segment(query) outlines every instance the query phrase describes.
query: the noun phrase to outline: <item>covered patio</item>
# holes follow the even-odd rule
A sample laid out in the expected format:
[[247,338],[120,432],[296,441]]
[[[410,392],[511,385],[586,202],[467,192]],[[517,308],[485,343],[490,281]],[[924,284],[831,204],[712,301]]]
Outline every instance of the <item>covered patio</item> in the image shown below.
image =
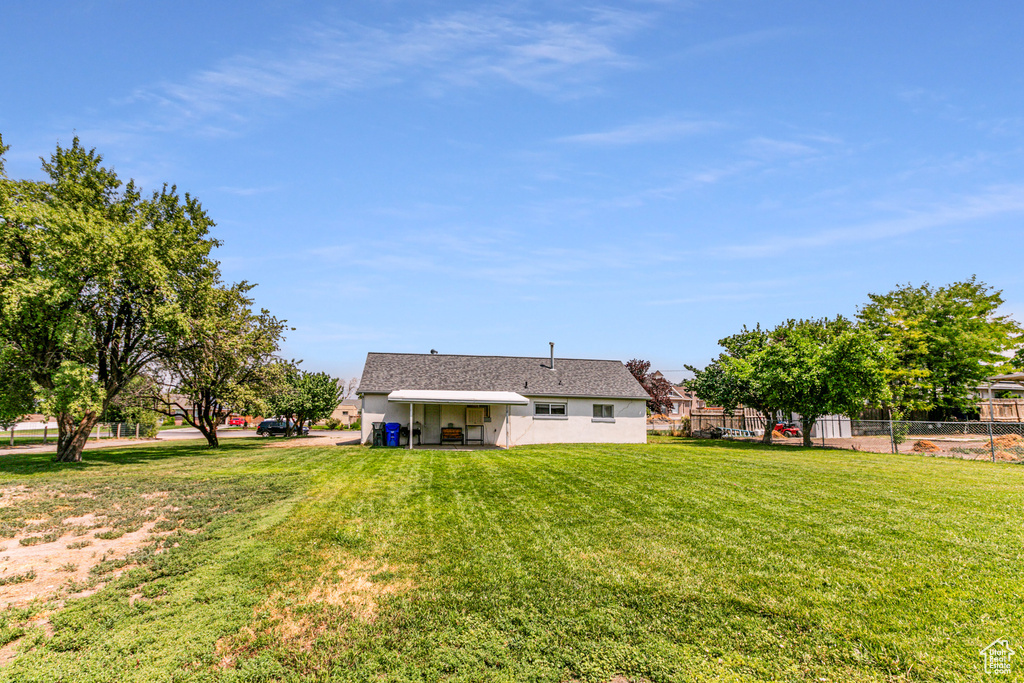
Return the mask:
[[408,430],[408,450],[417,445],[456,450],[470,450],[478,448],[511,447],[511,405],[529,406],[529,399],[517,393],[508,391],[475,391],[398,389],[387,394],[388,404],[408,404],[408,423],[404,425]]

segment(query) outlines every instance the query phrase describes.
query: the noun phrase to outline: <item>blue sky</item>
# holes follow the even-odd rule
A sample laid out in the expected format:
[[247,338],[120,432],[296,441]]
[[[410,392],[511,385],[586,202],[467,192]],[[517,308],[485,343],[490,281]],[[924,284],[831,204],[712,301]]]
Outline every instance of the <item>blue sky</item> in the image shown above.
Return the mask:
[[345,377],[357,376],[369,350],[546,356],[549,340],[563,357],[647,358],[666,372],[705,362],[717,353],[716,340],[746,324],[772,325],[786,318],[852,314],[868,295],[905,282],[943,284],[973,275],[1005,291],[1006,311],[1024,320],[1024,96],[1021,41],[1024,14],[1007,2],[625,2],[617,4],[544,3],[108,2],[5,3],[0,30],[0,131],[9,145],[8,174],[39,178],[39,158],[77,134],[121,173],[152,189],[167,181],[199,197],[216,222],[225,278],[258,282],[257,302],[293,324],[284,354]]

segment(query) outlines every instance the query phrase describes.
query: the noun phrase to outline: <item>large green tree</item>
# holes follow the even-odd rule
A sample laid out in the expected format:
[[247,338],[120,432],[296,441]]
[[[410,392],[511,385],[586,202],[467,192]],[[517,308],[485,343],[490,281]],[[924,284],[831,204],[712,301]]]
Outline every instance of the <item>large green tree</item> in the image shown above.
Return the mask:
[[[48,179],[40,181],[8,179],[0,162],[0,347],[5,348],[5,363],[31,381],[31,395],[1,402],[31,401],[56,417],[59,427],[57,461],[80,461],[85,441],[102,412],[140,372],[186,332],[183,306],[210,286],[217,278],[217,264],[208,255],[217,242],[208,236],[212,222],[196,199],[166,186],[145,198],[132,181],[124,185],[113,171],[103,166],[101,156],[83,147],[76,136],[69,148],[60,147],[41,165]],[[12,388],[3,382],[0,393],[10,394]],[[23,393],[23,383],[13,390]],[[0,139],[0,158],[5,150]]]
[[292,421],[286,429],[286,435],[290,435],[293,428],[301,435],[304,424],[312,424],[329,417],[341,402],[345,391],[343,382],[325,372],[309,372],[301,370],[294,362],[283,365],[284,385],[271,401],[272,410],[275,414]]
[[884,294],[869,294],[870,302],[857,311],[861,326],[873,331],[878,339],[890,352],[890,361],[884,370],[891,397],[886,405],[897,416],[913,410],[932,409],[943,419],[975,408],[975,390],[989,376],[1010,369],[1010,360],[1002,353],[1018,346],[1021,328],[1010,316],[998,314],[1003,301],[1001,292],[973,278],[935,289],[927,283],[917,287],[905,285]]
[[0,429],[6,430],[21,420],[25,414],[35,411],[35,404],[31,379],[25,370],[15,361],[13,351],[0,340]]
[[685,386],[703,400],[712,405],[721,405],[728,414],[741,406],[756,409],[765,418],[765,431],[762,439],[764,443],[771,443],[775,416],[778,406],[772,405],[755,366],[761,353],[769,342],[769,334],[758,325],[752,329],[744,327],[742,331],[719,340],[719,344],[725,351],[702,370],[690,365],[685,366],[695,377],[684,382]]
[[167,415],[183,413],[186,422],[201,432],[211,448],[219,447],[218,428],[232,412],[267,414],[272,411],[272,398],[288,388],[276,357],[286,327],[285,322],[274,317],[266,309],[257,313],[252,310],[252,299],[247,295],[253,286],[244,282],[231,286],[218,285],[209,289],[187,307],[186,333],[175,337],[151,366],[152,391],[144,398],[153,409]]
[[888,395],[883,369],[887,364],[887,353],[869,331],[858,328],[850,321],[840,316],[832,320],[791,320],[770,331],[768,342],[754,357],[749,366],[750,379],[757,382],[768,403],[789,413],[794,412],[801,415],[804,446],[811,446],[810,431],[822,415],[839,414],[855,417],[868,405],[876,404],[886,399]]

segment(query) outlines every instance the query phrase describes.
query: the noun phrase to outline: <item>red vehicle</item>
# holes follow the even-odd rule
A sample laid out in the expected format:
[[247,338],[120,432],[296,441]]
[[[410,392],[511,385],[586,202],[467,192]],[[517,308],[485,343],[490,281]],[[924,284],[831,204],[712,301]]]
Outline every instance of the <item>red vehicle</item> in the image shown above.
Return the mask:
[[228,422],[229,426],[245,426],[245,418],[238,416],[230,417]]
[[782,434],[787,437],[801,437],[801,432],[793,423],[780,423],[775,424],[774,431]]

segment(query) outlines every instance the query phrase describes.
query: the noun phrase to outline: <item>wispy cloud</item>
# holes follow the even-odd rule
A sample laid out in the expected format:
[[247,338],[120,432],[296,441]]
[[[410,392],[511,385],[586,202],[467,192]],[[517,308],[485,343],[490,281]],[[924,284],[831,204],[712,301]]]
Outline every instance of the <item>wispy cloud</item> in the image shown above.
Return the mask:
[[707,120],[692,120],[668,118],[630,124],[604,131],[565,136],[557,139],[558,142],[600,146],[618,146],[645,143],[661,142],[709,132],[724,126],[719,122]]
[[733,177],[756,170],[764,164],[750,160],[744,160],[717,166],[710,166],[685,173],[675,181],[613,198],[607,201],[606,205],[623,208],[640,206],[650,201],[675,199],[682,194],[697,188],[713,185]]
[[999,186],[981,194],[962,198],[958,201],[933,206],[923,209],[904,211],[904,215],[897,218],[844,227],[826,229],[802,236],[777,235],[766,241],[713,248],[711,254],[739,258],[757,258],[797,252],[806,248],[816,248],[863,242],[877,241],[909,234],[928,229],[960,224],[1008,214],[1024,213],[1024,185]]
[[686,54],[700,55],[731,51],[742,49],[795,36],[804,33],[804,29],[792,27],[778,27],[741,33],[692,45],[685,50]]
[[240,187],[222,186],[217,189],[221,192],[228,194],[245,197],[252,196],[274,192],[282,188],[277,185],[272,186],[252,187]]
[[646,23],[645,13],[594,9],[575,21],[543,21],[494,12],[461,12],[384,29],[350,22],[319,26],[300,32],[286,52],[240,54],[180,81],[137,90],[130,100],[159,106],[169,120],[181,125],[201,124],[212,132],[232,129],[268,102],[288,103],[341,91],[366,89],[413,82],[433,95],[452,88],[478,86],[488,83],[505,83],[556,96],[573,96],[594,88],[600,72],[634,66],[634,60],[620,51],[617,44]]
[[[419,230],[384,239],[372,237],[343,247],[317,247],[306,252],[322,267],[329,269],[334,261],[345,263],[349,272],[382,273],[405,272],[432,279],[442,278],[452,281],[475,281],[495,284],[542,286],[550,285],[579,286],[582,273],[631,272],[650,267],[652,262],[667,262],[684,259],[682,255],[667,252],[653,256],[645,252],[635,254],[623,253],[620,245],[611,241],[594,241],[586,244],[566,246],[545,243],[512,230],[492,229],[447,228],[434,230]],[[396,242],[403,244],[403,250],[393,249]]]
[[744,146],[749,154],[762,158],[769,158],[803,156],[818,153],[817,149],[805,143],[788,140],[782,140],[764,137],[758,137],[747,141]]

